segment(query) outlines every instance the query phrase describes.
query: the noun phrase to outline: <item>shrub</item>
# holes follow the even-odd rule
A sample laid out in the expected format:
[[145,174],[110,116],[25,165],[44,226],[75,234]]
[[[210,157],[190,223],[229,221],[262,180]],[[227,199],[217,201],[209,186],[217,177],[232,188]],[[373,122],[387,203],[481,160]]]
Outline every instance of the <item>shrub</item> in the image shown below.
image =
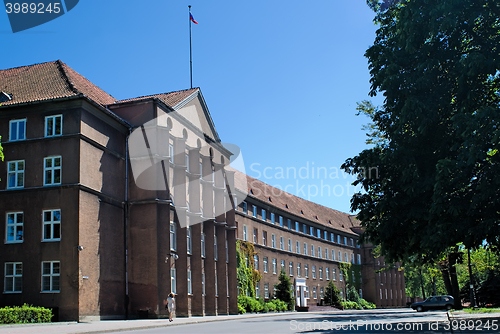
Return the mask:
[[246,312],[246,310],[242,305],[238,304],[238,313],[241,314],[245,314]]
[[0,311],[0,324],[27,323],[35,323],[50,322],[52,318],[52,310],[42,307],[35,307],[25,304],[19,308],[18,306],[1,308]]
[[342,301],[340,302],[341,306],[345,309],[362,309],[361,305],[355,302],[346,300],[347,301]]
[[288,310],[293,310],[295,305],[295,300],[293,296],[293,290],[292,285],[290,279],[286,274],[282,267],[279,277],[279,283],[275,287],[275,297],[287,303],[288,307]]
[[358,304],[364,309],[375,309],[376,307],[376,305],[367,301],[364,299],[360,298]]
[[325,290],[324,301],[326,305],[336,306],[340,306],[341,302],[340,293],[340,291],[334,284],[331,280]]

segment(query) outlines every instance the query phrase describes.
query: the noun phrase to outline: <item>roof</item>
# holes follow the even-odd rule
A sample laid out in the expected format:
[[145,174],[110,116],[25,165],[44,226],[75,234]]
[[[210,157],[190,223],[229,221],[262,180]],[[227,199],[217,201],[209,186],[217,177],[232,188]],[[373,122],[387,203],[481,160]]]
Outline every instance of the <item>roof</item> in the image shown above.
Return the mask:
[[156,94],[127,99],[117,101],[116,103],[122,103],[135,101],[139,101],[153,98],[157,98],[167,105],[173,108],[178,104],[183,101],[194,93],[199,90],[199,87],[177,91],[166,93]]
[[0,70],[0,91],[6,93],[11,97],[11,101],[5,101],[0,104],[4,105],[11,105],[39,101],[43,101],[67,97],[84,96],[102,106],[115,103],[116,99],[95,85],[61,61],[55,61],[14,68],[2,70]]
[[282,190],[271,186],[261,181],[235,170],[235,188],[252,197],[264,202],[281,210],[321,225],[350,234],[359,234],[360,222],[352,215],[335,210],[293,195]]

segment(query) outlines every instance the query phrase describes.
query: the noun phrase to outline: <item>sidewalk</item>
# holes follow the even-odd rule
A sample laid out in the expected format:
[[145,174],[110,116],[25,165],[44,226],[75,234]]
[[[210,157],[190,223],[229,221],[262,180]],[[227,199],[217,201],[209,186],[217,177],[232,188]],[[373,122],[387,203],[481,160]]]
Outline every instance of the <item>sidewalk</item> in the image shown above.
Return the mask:
[[186,324],[220,321],[271,316],[289,315],[296,312],[280,312],[275,313],[232,315],[211,316],[183,318],[174,318],[174,322],[169,322],[168,319],[151,319],[129,320],[106,320],[91,322],[66,322],[35,324],[0,325],[0,334],[31,334],[35,333],[40,334],[63,334],[102,333],[129,330],[147,329],[159,327],[165,327]]

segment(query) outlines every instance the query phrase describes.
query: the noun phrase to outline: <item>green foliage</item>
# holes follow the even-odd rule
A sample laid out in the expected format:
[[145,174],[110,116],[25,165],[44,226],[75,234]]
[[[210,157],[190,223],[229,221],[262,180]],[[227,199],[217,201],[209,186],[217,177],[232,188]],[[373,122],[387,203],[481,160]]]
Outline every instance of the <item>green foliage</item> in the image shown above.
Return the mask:
[[275,294],[276,298],[283,301],[287,303],[289,311],[294,309],[295,301],[293,297],[293,291],[291,282],[289,278],[282,267],[279,277],[279,283],[275,287]]
[[240,314],[243,314],[247,312],[252,313],[256,313],[263,312],[261,313],[285,311],[288,309],[288,305],[286,302],[276,299],[268,301],[270,302],[265,302],[263,299],[257,300],[254,298],[240,295],[238,298],[238,309]]
[[358,309],[358,310],[362,309],[362,306],[357,303],[353,301],[345,300],[346,301],[341,301],[341,307],[344,309]]
[[19,308],[18,306],[10,307],[0,308],[0,324],[28,323],[37,323],[50,322],[52,318],[52,310],[42,307],[35,307],[25,304]]
[[[255,291],[257,282],[259,282],[262,277],[259,271],[255,270],[254,265],[253,258],[257,253],[251,243],[238,240],[236,249],[237,251],[237,278],[240,296],[241,295],[247,296],[247,294],[255,298]],[[249,260],[247,264],[246,258]]]
[[324,297],[324,304],[329,305],[340,308],[341,304],[340,290],[336,287],[333,281],[332,279],[328,284],[325,290]]

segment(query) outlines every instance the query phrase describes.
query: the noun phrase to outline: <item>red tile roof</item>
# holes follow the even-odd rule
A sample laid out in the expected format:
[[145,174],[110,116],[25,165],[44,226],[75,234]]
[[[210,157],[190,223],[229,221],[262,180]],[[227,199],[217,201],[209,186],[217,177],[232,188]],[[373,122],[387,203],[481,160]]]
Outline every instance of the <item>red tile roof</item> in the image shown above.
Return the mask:
[[3,105],[10,105],[38,101],[50,100],[59,98],[79,96],[86,96],[91,100],[103,106],[114,103],[117,100],[95,85],[61,61],[56,61],[25,66],[10,69],[0,70],[0,90],[10,95],[12,100],[0,103]]
[[121,100],[115,103],[121,103],[133,101],[138,101],[153,98],[157,98],[172,108],[194,93],[199,90],[199,87],[183,90],[166,93],[157,94]]
[[335,210],[306,200],[269,185],[261,181],[235,170],[235,188],[252,197],[264,202],[268,205],[276,207],[279,210],[301,217],[314,223],[318,223],[333,229],[339,230],[349,234],[355,234],[352,229],[359,230],[360,222],[352,215]]

